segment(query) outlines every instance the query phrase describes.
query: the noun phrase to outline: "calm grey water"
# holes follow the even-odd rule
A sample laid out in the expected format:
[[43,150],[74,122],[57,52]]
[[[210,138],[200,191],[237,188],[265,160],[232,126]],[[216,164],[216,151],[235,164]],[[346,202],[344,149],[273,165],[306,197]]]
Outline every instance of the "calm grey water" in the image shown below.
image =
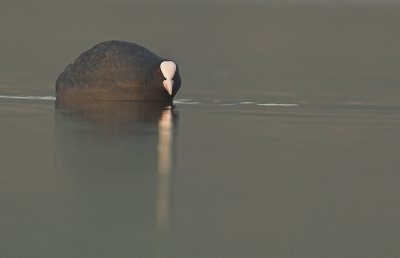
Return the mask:
[[[393,6],[347,6],[235,4],[204,4],[64,3],[3,3],[0,9],[0,96],[0,131],[0,257],[266,257],[400,257],[400,224],[400,136],[400,55],[400,8]],[[6,96],[54,96],[54,80],[64,67],[81,52],[96,43],[108,39],[120,39],[138,42],[165,56],[175,58],[180,66],[183,83],[173,110],[127,103],[103,103],[98,105],[56,106],[53,99],[13,99]],[[284,106],[269,104],[297,104]]]

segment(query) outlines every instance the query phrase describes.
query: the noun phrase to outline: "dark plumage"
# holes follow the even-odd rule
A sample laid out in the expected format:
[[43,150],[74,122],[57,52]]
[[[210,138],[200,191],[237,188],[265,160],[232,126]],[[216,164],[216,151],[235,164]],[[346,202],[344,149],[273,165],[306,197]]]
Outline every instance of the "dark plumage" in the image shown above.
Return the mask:
[[[181,81],[178,68],[175,63],[160,57],[144,47],[133,43],[121,41],[107,41],[98,44],[83,53],[61,73],[56,81],[56,94],[57,100],[67,101],[94,100],[146,101],[171,101],[181,86]],[[162,68],[159,66],[163,63]]]

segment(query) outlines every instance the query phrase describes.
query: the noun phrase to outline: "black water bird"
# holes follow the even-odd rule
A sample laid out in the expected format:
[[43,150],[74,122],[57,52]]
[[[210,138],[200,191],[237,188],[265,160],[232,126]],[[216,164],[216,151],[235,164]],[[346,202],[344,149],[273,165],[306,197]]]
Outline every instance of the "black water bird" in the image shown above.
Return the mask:
[[56,80],[56,97],[58,101],[109,101],[113,100],[122,101],[158,101],[171,102],[181,85],[181,80],[178,67],[175,62],[161,57],[144,47],[134,43],[129,42],[112,40],[100,43],[88,50],[82,53],[73,63],[69,64]]

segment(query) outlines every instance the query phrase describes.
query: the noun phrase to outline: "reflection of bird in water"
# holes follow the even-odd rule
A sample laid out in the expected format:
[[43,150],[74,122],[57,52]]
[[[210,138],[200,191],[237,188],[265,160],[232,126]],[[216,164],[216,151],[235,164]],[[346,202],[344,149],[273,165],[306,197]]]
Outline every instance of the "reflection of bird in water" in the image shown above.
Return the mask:
[[[59,149],[58,162],[64,172],[64,177],[69,181],[65,190],[71,192],[65,196],[72,196],[77,195],[75,199],[69,201],[71,216],[75,216],[76,229],[80,239],[95,239],[98,245],[108,246],[109,250],[119,250],[121,255],[126,248],[136,248],[135,254],[139,257],[147,257],[150,252],[164,250],[170,217],[171,188],[171,174],[173,157],[175,126],[177,115],[172,107],[162,103],[106,102],[71,103],[57,100],[56,105],[56,136]],[[92,231],[88,231],[85,224],[87,215],[90,219]],[[114,232],[112,241],[103,235],[107,232]]]
[[82,101],[83,100],[105,100],[140,101],[167,101],[171,102],[181,85],[181,80],[178,67],[175,62],[160,57],[149,50],[137,44],[128,42],[114,40],[100,43],[83,53],[60,74],[56,82],[56,95],[57,99]]
[[99,126],[103,126],[113,128],[123,127],[129,123],[133,128],[141,125],[151,126],[158,125],[158,123],[162,117],[166,108],[171,112],[171,116],[175,114],[173,110],[168,102],[141,102],[119,101],[65,101],[57,99],[56,104],[57,113],[60,114],[64,118],[72,118],[82,120],[89,122],[95,123]]

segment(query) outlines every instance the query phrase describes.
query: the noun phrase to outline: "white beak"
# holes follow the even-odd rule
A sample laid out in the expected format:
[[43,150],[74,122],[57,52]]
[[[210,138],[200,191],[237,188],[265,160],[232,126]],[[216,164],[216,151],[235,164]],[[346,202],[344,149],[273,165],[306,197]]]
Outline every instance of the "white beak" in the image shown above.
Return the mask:
[[170,95],[172,95],[174,81],[170,79],[167,79],[163,81],[163,84],[165,88],[169,94]]

